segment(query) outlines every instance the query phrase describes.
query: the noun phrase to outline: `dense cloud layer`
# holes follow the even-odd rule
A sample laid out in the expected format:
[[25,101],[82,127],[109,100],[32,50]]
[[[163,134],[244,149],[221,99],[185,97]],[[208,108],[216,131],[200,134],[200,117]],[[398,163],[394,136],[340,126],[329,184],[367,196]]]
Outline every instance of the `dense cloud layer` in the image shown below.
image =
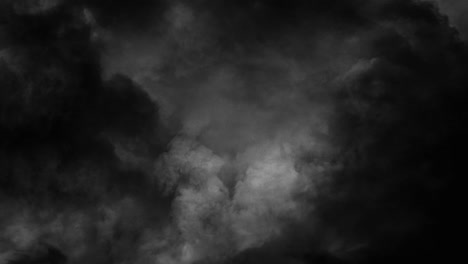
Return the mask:
[[[457,202],[453,188],[458,184],[466,147],[464,106],[467,62],[466,46],[460,39],[453,16],[445,17],[432,2],[401,0],[227,1],[205,0],[150,1],[21,0],[1,2],[0,21],[0,209],[0,260],[30,261],[51,258],[53,263],[148,263],[386,263],[451,259],[453,235],[458,227],[453,209]],[[443,10],[454,7],[445,1]]]
[[[112,237],[114,226],[129,225],[124,223],[110,223],[110,217],[127,218],[141,214],[149,202],[154,213],[145,214],[141,221],[148,221],[164,211],[159,210],[157,205],[162,198],[147,187],[143,171],[162,149],[158,137],[158,109],[153,100],[128,77],[117,75],[108,80],[102,80],[98,45],[92,41],[93,28],[82,11],[60,6],[38,11],[31,9],[17,11],[13,5],[6,5],[3,11],[1,66],[1,108],[0,112],[1,154],[1,215],[2,237],[0,242],[3,253],[12,249],[27,249],[40,242],[54,244],[70,257],[80,259],[93,256],[88,249],[104,247]],[[139,234],[139,230],[123,229],[127,232]],[[98,232],[108,232],[102,236]],[[139,208],[130,204],[137,203]]]

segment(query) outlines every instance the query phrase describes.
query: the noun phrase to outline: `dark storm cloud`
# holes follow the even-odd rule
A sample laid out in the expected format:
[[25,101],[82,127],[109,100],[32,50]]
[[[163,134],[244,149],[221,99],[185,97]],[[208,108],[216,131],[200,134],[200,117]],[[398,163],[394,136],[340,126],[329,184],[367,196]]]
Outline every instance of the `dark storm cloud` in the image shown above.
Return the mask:
[[[2,188],[1,247],[29,249],[42,240],[63,251],[72,263],[89,262],[185,263],[385,263],[447,259],[457,226],[449,205],[457,204],[452,186],[457,186],[466,146],[465,113],[467,49],[449,20],[431,2],[402,0],[228,1],[203,0],[187,1],[76,1],[26,1],[22,4],[2,4],[0,83],[2,87],[0,116]],[[109,34],[100,40],[100,31]],[[159,110],[152,98],[161,103]]]
[[128,78],[118,75],[107,81],[101,81],[98,49],[91,41],[92,28],[86,24],[80,13],[65,9],[58,9],[45,14],[24,15],[10,14],[7,21],[6,38],[8,45],[2,52],[2,108],[1,117],[2,145],[5,150],[30,152],[38,148],[49,148],[60,157],[100,157],[110,162],[115,158],[109,138],[144,136],[151,141],[157,120],[157,107],[142,90]]
[[[341,261],[393,262],[408,259],[418,261],[451,258],[449,247],[440,244],[453,239],[452,234],[457,230],[448,227],[452,221],[446,218],[456,200],[450,192],[459,181],[457,171],[463,167],[461,159],[466,143],[461,126],[465,121],[462,98],[466,98],[466,50],[456,31],[432,3],[416,1],[351,2],[328,3],[294,1],[285,6],[280,3],[223,3],[218,5],[205,1],[195,8],[216,10],[212,19],[218,22],[214,27],[215,38],[228,55],[231,51],[238,56],[256,56],[261,49],[272,48],[284,52],[302,50],[297,56],[312,56],[318,52],[339,53],[339,50],[328,50],[314,45],[325,33],[334,34],[339,39],[354,35],[361,37],[361,50],[355,51],[356,63],[346,72],[333,73],[336,82],[330,86],[337,88],[335,128],[331,132],[344,156],[338,160],[344,167],[336,173],[329,194],[332,202],[318,201],[319,207],[324,209],[320,227],[332,230],[319,235],[315,230],[303,242],[297,242],[293,231],[290,241],[248,253],[246,257],[239,257],[241,263],[255,262],[265,258],[283,263],[289,254],[312,262],[323,254],[331,259],[352,247]],[[269,96],[278,92],[282,84],[281,70],[268,72],[266,64],[249,65],[239,64],[240,77],[252,86],[233,88],[229,99],[243,103],[251,101],[260,107]],[[345,244],[335,253],[331,253],[325,241],[335,233],[339,233],[337,240],[350,240],[351,246]],[[303,248],[303,252],[278,252],[277,246],[284,250],[285,243],[291,243],[293,248]],[[206,143],[214,149],[220,146],[210,136]],[[303,244],[318,243],[317,252]],[[237,53],[230,48],[237,45],[246,50]],[[298,44],[293,37],[301,33]],[[304,229],[315,229],[305,223]],[[249,115],[241,115],[245,121],[249,119]],[[301,105],[303,111],[312,111]],[[233,9],[242,11],[229,13]],[[332,59],[332,64],[340,62]],[[269,113],[276,111],[268,108]],[[286,114],[291,119],[296,117]]]
[[[158,106],[141,88],[126,76],[116,75],[107,80],[101,79],[100,47],[94,36],[95,27],[83,9],[61,4],[31,6],[27,3],[19,7],[14,3],[2,2],[1,30],[2,44],[0,59],[0,137],[1,175],[0,179],[1,213],[0,220],[2,229],[0,243],[1,254],[14,249],[28,250],[40,242],[50,243],[61,250],[74,261],[104,261],[110,257],[106,250],[117,251],[111,254],[122,256],[134,254],[130,243],[140,236],[143,228],[166,218],[160,215],[166,204],[157,193],[153,194],[144,174],[149,160],[153,160],[161,151],[162,142],[158,134]],[[152,211],[142,214],[150,203]],[[129,222],[132,217],[137,217],[138,221]],[[107,245],[111,239],[115,241],[112,246]]]
[[411,260],[416,261],[445,260],[455,258],[446,242],[452,240],[456,227],[448,215],[458,202],[451,190],[460,182],[458,170],[463,166],[461,161],[466,144],[465,130],[459,125],[467,121],[462,101],[467,97],[465,72],[467,68],[466,49],[455,30],[449,26],[447,18],[438,13],[437,9],[429,3],[408,1],[390,1],[379,13],[381,21],[397,21],[393,29],[379,32],[372,42],[369,58],[355,65],[341,84],[343,88],[338,103],[338,139],[344,147],[344,169],[335,177],[336,181],[331,191],[336,206],[324,203],[326,213],[324,219],[327,225],[333,226],[342,232],[370,241],[366,257],[369,262],[390,263]]

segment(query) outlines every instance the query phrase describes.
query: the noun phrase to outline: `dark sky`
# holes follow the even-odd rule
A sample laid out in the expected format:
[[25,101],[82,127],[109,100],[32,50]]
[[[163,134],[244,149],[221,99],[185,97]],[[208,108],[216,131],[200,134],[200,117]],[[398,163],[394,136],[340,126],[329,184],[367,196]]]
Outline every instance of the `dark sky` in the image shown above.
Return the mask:
[[468,6],[463,0],[431,1],[401,0],[117,0],[0,0],[0,263],[104,264],[279,263],[285,264],[447,262],[458,259],[462,245],[455,239],[461,236],[461,190],[467,145],[466,113],[468,56],[467,51],[468,22],[463,18]]

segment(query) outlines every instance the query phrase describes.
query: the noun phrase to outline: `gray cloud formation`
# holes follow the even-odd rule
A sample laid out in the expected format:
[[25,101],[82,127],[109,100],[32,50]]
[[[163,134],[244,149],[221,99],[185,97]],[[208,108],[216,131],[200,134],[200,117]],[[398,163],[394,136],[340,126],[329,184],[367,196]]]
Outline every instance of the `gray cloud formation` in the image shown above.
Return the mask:
[[465,143],[463,130],[456,126],[464,122],[463,107],[466,62],[465,47],[450,24],[454,18],[443,16],[430,2],[394,0],[312,1],[179,1],[102,1],[34,2],[33,6],[13,4],[6,14],[2,34],[9,44],[2,51],[2,83],[11,90],[3,89],[1,127],[5,140],[2,146],[4,164],[5,181],[1,241],[3,257],[14,249],[29,250],[42,240],[61,250],[71,263],[258,263],[387,263],[405,260],[422,261],[446,258],[448,246],[441,246],[439,241],[449,241],[453,229],[442,215],[450,211],[441,204],[453,203],[449,191],[457,181],[456,172]]
[[441,11],[449,17],[451,24],[459,30],[462,37],[466,40],[468,29],[468,21],[464,15],[468,10],[468,5],[466,1],[460,0],[437,0],[433,1],[436,2],[440,8]]

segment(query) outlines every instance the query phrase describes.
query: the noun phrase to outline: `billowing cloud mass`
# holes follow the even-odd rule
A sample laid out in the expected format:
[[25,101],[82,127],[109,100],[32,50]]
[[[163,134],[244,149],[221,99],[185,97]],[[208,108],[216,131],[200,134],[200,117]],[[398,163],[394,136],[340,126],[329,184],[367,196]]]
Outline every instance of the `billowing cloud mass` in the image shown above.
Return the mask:
[[448,262],[461,253],[454,239],[459,229],[459,187],[466,146],[465,109],[468,61],[462,1],[374,0],[231,0],[135,0],[131,1],[43,0],[5,0],[0,2],[0,263],[136,263],[140,264],[243,263],[385,263],[437,261]]

